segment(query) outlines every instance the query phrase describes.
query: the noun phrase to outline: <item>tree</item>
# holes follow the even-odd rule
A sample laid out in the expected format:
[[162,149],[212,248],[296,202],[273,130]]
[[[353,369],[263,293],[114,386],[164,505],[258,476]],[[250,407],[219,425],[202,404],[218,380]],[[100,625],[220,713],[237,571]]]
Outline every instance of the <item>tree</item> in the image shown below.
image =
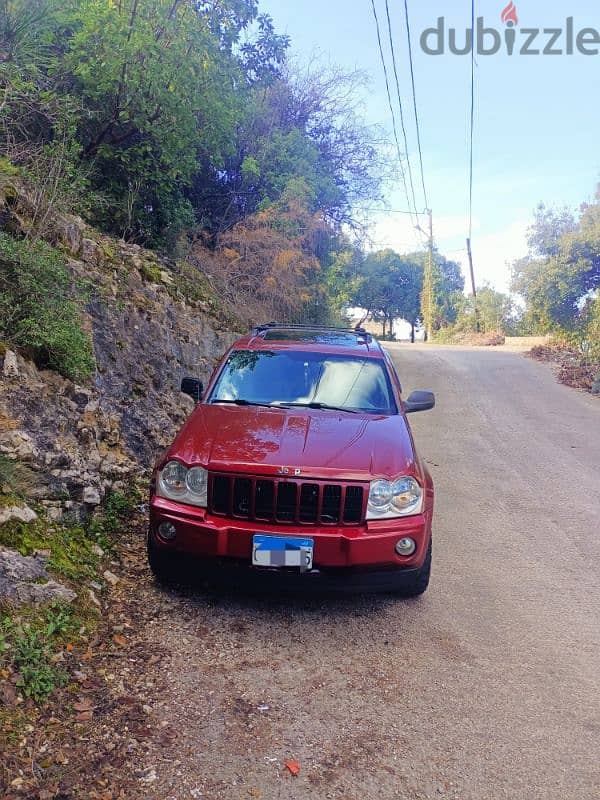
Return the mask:
[[[104,231],[179,255],[201,240],[216,252],[215,263],[228,263],[244,297],[260,298],[291,318],[304,313],[316,320],[328,319],[331,299],[342,302],[338,276],[346,270],[335,254],[335,241],[358,225],[359,209],[379,197],[382,164],[379,132],[363,123],[359,113],[365,76],[311,62],[305,69],[287,60],[289,37],[277,33],[270,17],[260,13],[256,0],[5,0],[0,5],[0,149],[44,206],[35,217],[36,234],[60,212],[75,211]],[[280,272],[280,281],[260,259],[269,257]],[[289,290],[278,285],[289,279]],[[238,254],[228,260],[225,250]]]
[[476,304],[477,316],[475,312],[475,303],[472,297],[464,298],[464,303],[457,320],[456,326],[458,330],[466,330],[475,331],[479,322],[479,332],[484,333],[496,332],[505,334],[512,329],[515,319],[515,311],[513,303],[509,296],[497,291],[487,284],[478,288]]
[[529,318],[542,331],[560,330],[575,331],[585,327],[589,304],[600,288],[600,194],[595,203],[582,206],[577,221],[567,212],[552,212],[543,207],[539,208],[529,236],[530,255],[513,265],[513,290],[521,294],[525,301]]
[[329,262],[326,268],[326,283],[328,304],[332,312],[333,321],[341,321],[345,319],[347,309],[355,303],[363,280],[362,275],[365,255],[360,248],[346,237],[342,235],[332,242]]
[[[21,166],[35,162],[41,151],[67,136],[64,151],[73,156],[87,182],[88,218],[105,229],[148,244],[171,243],[180,230],[193,226],[196,217],[188,192],[195,175],[208,165],[216,173],[235,150],[236,135],[254,86],[264,88],[279,76],[289,38],[277,34],[268,15],[259,15],[256,0],[72,0],[5,0],[0,6],[0,87],[4,99],[0,143]],[[256,35],[242,42],[241,37],[256,22]]]
[[361,266],[362,275],[353,299],[356,304],[363,308],[382,324],[383,337],[392,334],[393,321],[399,317],[411,323],[413,342],[414,340],[414,330],[419,318],[419,300],[421,291],[423,274],[420,265],[402,257],[389,248],[367,255]]
[[109,205],[96,211],[96,221],[131,238],[152,242],[171,226],[190,225],[194,217],[183,191],[194,175],[197,153],[203,153],[217,162],[224,155],[237,111],[235,91],[236,65],[221,49],[206,20],[187,0],[125,0],[116,4],[103,0],[77,0],[66,6],[62,16],[62,33],[65,43],[60,68],[74,83],[73,90],[86,110],[79,118],[77,135],[83,149],[82,156],[96,165],[92,177],[93,187],[111,198]]
[[392,282],[396,285],[396,291],[401,294],[401,299],[398,316],[410,324],[411,328],[411,343],[415,342],[415,330],[420,318],[420,300],[423,284],[423,272],[419,264],[407,259],[402,259],[397,270],[392,278]]
[[343,224],[352,227],[355,222],[357,205],[378,197],[381,167],[378,151],[377,132],[360,121],[355,110],[365,81],[360,73],[347,73],[334,68],[322,69],[312,64],[305,70],[287,63],[283,71],[266,86],[252,87],[234,138],[232,150],[221,165],[207,163],[197,175],[190,197],[193,205],[203,213],[205,220],[217,236],[241,219],[278,201],[290,182],[301,180],[308,189],[310,209],[323,213],[328,223],[339,232]]
[[425,327],[426,333],[431,335],[455,322],[462,304],[465,281],[460,266],[457,262],[447,259],[434,247],[432,260],[430,265],[428,252],[420,251],[411,254],[408,258],[420,265],[423,272],[423,284],[421,296],[421,318]]

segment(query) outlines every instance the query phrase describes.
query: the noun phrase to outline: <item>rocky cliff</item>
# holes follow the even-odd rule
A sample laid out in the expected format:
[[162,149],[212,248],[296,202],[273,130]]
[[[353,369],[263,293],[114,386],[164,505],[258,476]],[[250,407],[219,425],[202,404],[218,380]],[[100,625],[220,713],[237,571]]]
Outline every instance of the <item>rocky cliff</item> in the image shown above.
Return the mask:
[[92,338],[97,369],[89,385],[79,386],[52,371],[39,369],[12,349],[0,344],[0,457],[25,464],[30,476],[29,497],[46,507],[49,519],[59,520],[66,512],[78,521],[101,502],[108,488],[118,488],[133,474],[147,470],[192,409],[192,400],[179,392],[180,379],[187,374],[207,379],[218,357],[235,338],[236,317],[221,307],[198,270],[184,263],[160,259],[155,253],[99,234],[76,217],[55,221],[50,239],[65,251],[74,283],[85,296],[84,323]]

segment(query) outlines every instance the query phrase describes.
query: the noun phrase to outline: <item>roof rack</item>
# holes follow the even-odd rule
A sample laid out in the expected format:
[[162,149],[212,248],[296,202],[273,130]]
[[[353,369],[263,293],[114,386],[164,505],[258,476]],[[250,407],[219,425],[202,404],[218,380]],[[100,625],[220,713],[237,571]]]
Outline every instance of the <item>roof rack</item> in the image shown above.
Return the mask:
[[352,328],[346,328],[334,326],[327,326],[315,324],[314,325],[306,324],[293,324],[273,322],[269,322],[254,327],[252,331],[255,335],[272,329],[298,330],[327,331],[354,334],[367,337],[371,340],[372,336],[367,330],[360,326]]

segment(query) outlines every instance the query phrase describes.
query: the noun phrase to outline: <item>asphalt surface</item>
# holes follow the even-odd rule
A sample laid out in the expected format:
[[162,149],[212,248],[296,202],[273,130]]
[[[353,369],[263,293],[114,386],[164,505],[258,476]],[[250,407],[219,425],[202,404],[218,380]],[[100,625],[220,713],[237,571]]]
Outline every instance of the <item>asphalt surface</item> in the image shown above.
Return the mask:
[[[415,438],[437,484],[433,577],[429,592],[418,601],[372,596],[329,601],[256,599],[232,595],[164,594],[147,634],[171,652],[165,668],[166,687],[153,709],[174,737],[174,747],[148,754],[153,780],[140,796],[159,799],[262,800],[390,800],[449,797],[464,800],[588,800],[600,799],[600,401],[557,384],[549,368],[510,351],[391,345],[405,393],[415,388],[434,389],[439,402],[435,411],[410,417]],[[298,762],[301,772],[294,778],[283,764],[287,758]]]

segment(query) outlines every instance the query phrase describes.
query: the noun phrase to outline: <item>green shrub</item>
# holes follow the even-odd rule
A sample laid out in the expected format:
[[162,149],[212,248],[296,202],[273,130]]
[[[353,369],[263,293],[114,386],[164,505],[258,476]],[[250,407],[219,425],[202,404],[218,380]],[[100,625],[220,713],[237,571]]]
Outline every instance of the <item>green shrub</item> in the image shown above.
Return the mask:
[[16,684],[26,697],[32,697],[37,703],[43,703],[56,688],[65,684],[67,680],[66,672],[53,664],[51,660],[52,653],[44,637],[39,631],[32,630],[22,632],[16,638],[14,646],[14,664],[19,673],[19,677]]
[[11,163],[8,159],[4,157],[0,157],[0,173],[6,176],[13,177],[19,175],[20,171],[18,167]]
[[83,381],[91,375],[95,366],[91,341],[82,328],[79,305],[71,298],[71,280],[62,256],[58,251],[41,241],[19,240],[0,232],[0,339],[29,353],[39,368],[49,367],[74,380]]
[[[588,316],[588,321],[586,333],[589,343],[590,356],[596,362],[600,362],[600,291],[589,305]],[[598,391],[600,393],[600,385]],[[599,384],[600,382],[600,374],[599,377]]]
[[131,519],[134,513],[136,505],[140,503],[141,497],[134,487],[130,487],[125,493],[113,490],[108,492],[102,506],[88,524],[87,532],[88,538],[95,540],[103,550],[110,551],[114,546],[114,538]]
[[13,519],[0,525],[0,546],[15,550],[24,556],[30,556],[40,550],[49,550],[48,567],[60,578],[65,578],[76,583],[95,579],[100,559],[93,549],[94,542],[83,528],[60,525],[50,528],[42,517],[30,523],[23,523]]
[[[26,465],[1,453],[0,454],[0,494],[10,495],[8,497],[25,497],[36,484],[36,477],[35,472]],[[0,498],[0,505],[3,503]]]
[[31,697],[37,704],[43,704],[54,690],[67,682],[68,678],[67,672],[57,665],[55,657],[68,637],[76,636],[82,620],[73,607],[59,602],[55,602],[43,609],[30,609],[12,619],[6,613],[0,620],[0,664],[16,672],[17,676],[16,685],[25,697]]

